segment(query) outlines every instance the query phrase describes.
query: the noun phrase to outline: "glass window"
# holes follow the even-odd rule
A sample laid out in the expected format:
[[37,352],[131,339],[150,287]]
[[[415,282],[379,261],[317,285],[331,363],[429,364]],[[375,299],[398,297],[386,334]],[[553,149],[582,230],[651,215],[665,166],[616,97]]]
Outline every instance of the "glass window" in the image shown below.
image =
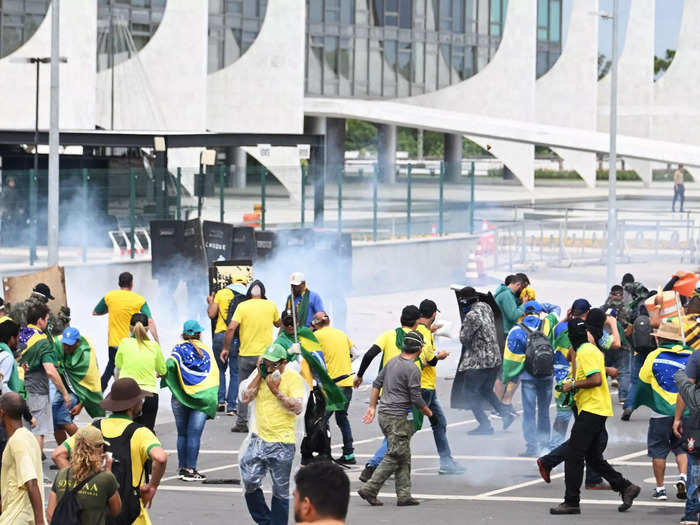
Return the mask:
[[560,42],[561,38],[561,3],[555,0],[551,3],[549,36],[549,40],[553,42]]
[[[209,42],[208,51],[217,55],[208,59],[208,72],[210,73],[228,66],[237,60],[250,47],[257,37],[264,19],[267,4],[266,0],[214,0],[208,0],[217,4],[217,9],[210,9],[209,22]],[[312,6],[316,4],[322,4],[322,0],[310,0]],[[310,9],[312,16],[314,11]]]
[[0,0],[0,58],[4,57],[15,51],[32,37],[45,16],[49,6],[50,0]]

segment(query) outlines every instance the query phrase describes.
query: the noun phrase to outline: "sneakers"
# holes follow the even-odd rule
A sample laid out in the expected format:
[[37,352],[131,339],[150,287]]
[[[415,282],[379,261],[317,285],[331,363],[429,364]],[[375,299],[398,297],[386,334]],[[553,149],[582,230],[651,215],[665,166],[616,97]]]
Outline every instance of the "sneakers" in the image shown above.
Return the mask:
[[247,424],[248,423],[238,422],[231,428],[231,432],[238,433],[248,433],[249,431]]
[[359,481],[364,482],[362,483],[369,481],[377,467],[366,464],[364,468],[359,477]]
[[562,515],[581,514],[580,506],[575,506],[569,505],[565,503],[562,503],[556,507],[550,508],[550,514],[555,515]]
[[687,495],[686,482],[684,479],[678,479],[680,480],[675,483],[677,493],[676,494],[677,499],[681,500],[685,500]]
[[180,469],[178,477],[180,480],[189,482],[198,481],[202,481],[206,479],[206,476],[196,471],[196,469]]
[[507,411],[506,413],[505,411],[503,418],[502,417],[503,423],[503,431],[507,430],[509,426],[513,423],[516,417],[515,416],[511,411]]
[[419,505],[420,503],[417,499],[410,497],[411,498],[402,499],[398,499],[397,502],[397,506],[412,506]]
[[454,461],[446,466],[441,466],[438,471],[438,475],[460,475],[466,473],[466,468],[462,465]]
[[467,434],[472,435],[490,435],[494,434],[494,430],[493,428],[489,426],[489,427],[480,426],[467,432]]
[[353,465],[357,464],[356,458],[355,458],[354,454],[346,454],[337,459],[336,462],[342,465]]
[[633,410],[629,409],[624,409],[622,414],[621,416],[621,420],[624,421],[629,421],[631,416],[633,412]]
[[225,410],[225,403],[219,403],[217,407],[217,412],[224,412]]
[[666,501],[667,499],[667,494],[665,489],[658,489],[658,488],[653,491],[652,499],[659,501]]
[[546,483],[550,483],[551,481],[550,475],[551,471],[551,469],[546,468],[542,462],[538,457],[537,461],[537,465],[539,470],[540,475],[542,478]]
[[370,494],[368,490],[364,488],[360,488],[357,492],[360,497],[366,501],[372,506],[381,506],[384,504],[379,500],[378,500],[376,496]]
[[621,491],[622,503],[618,508],[618,512],[623,512],[627,510],[632,506],[634,499],[638,497],[641,491],[640,487],[634,484],[631,484]]

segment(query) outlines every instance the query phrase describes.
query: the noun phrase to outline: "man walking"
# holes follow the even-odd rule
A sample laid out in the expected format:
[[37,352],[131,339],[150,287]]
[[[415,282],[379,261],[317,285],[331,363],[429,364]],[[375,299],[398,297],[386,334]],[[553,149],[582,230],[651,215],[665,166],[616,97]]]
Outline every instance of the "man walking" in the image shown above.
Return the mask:
[[678,169],[674,172],[673,177],[674,189],[674,193],[672,205],[672,212],[675,212],[676,199],[680,199],[680,212],[683,213],[684,200],[685,196],[684,174],[683,165],[679,163]]
[[606,366],[615,367],[619,371],[618,390],[618,400],[620,404],[624,405],[630,389],[631,381],[632,349],[628,338],[632,337],[633,324],[633,320],[632,312],[624,300],[624,288],[620,285],[614,285],[611,289],[608,298],[605,303],[601,308],[607,314],[617,319],[617,325],[620,338],[620,347],[605,350]]
[[[288,521],[289,505],[289,482],[295,450],[295,418],[302,413],[304,392],[302,376],[286,366],[287,351],[277,343],[268,346],[258,361],[261,366],[243,394],[243,402],[247,404],[255,400],[255,426],[248,445],[240,460],[241,477],[245,490],[245,500],[252,519],[260,525],[286,525]],[[262,484],[268,470],[272,479],[272,496],[270,508],[266,503],[262,488]]]
[[118,346],[122,339],[129,337],[131,316],[136,313],[143,313],[148,319],[148,328],[154,339],[158,342],[158,336],[154,319],[152,317],[150,309],[144,297],[132,291],[133,287],[133,275],[127,271],[119,274],[118,283],[119,288],[107,293],[94,308],[93,315],[98,316],[108,314],[108,362],[101,378],[102,391],[106,390],[108,384],[114,373],[115,366],[114,362]]
[[315,314],[324,310],[323,302],[320,296],[307,288],[304,274],[300,272],[295,272],[291,275],[289,284],[291,285],[292,293],[287,298],[285,310],[294,312],[299,326],[311,327],[311,323]]
[[43,471],[41,459],[41,451],[36,440],[29,431],[23,428],[21,419],[25,408],[24,400],[17,393],[9,392],[0,396],[0,416],[8,440],[2,456],[2,474],[0,484],[0,495],[2,502],[2,512],[0,516],[0,525],[43,525],[45,521],[43,494]]
[[[261,281],[256,280],[251,283],[247,293],[247,300],[238,305],[226,330],[223,347],[220,354],[221,363],[227,362],[231,345],[237,330],[240,334],[240,347],[238,361],[238,373],[240,382],[245,381],[257,367],[259,358],[273,341],[273,327],[281,327],[280,316],[274,303],[265,297],[265,287]],[[248,433],[248,409],[245,402],[238,404],[237,417],[237,423],[231,428],[231,432]]]
[[368,408],[363,418],[364,423],[369,424],[374,420],[380,391],[382,389],[382,399],[379,411],[379,421],[380,427],[388,442],[388,449],[382,461],[364,487],[358,490],[358,494],[372,506],[384,505],[377,497],[378,492],[389,477],[394,474],[397,499],[397,506],[419,505],[419,501],[411,497],[411,482],[410,471],[411,457],[410,440],[414,431],[413,422],[407,417],[413,406],[424,415],[430,417],[434,416],[422,396],[420,386],[420,372],[415,364],[415,360],[423,348],[424,340],[418,331],[411,331],[404,337],[401,354],[389,361],[374,381]]

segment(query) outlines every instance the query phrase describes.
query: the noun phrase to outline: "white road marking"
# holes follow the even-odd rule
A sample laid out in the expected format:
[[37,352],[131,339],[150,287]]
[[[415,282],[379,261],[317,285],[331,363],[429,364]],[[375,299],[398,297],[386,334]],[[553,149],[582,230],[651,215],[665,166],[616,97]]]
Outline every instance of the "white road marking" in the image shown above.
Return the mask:
[[[199,472],[204,474],[205,473],[214,472],[231,468],[237,467],[239,464],[229,464],[231,465],[226,465],[200,470]],[[173,476],[166,477],[161,479],[161,482],[173,480],[178,478],[177,474]]]
[[[507,461],[534,462],[535,458],[512,457],[490,456],[459,455],[458,455],[452,455],[453,459],[460,460],[478,460],[501,461]],[[439,460],[439,455],[418,455],[412,454],[411,459]],[[355,454],[355,458],[369,458],[373,457],[373,454]]]
[[[232,454],[238,454],[240,450],[200,450],[199,453],[200,455],[213,454],[211,455],[219,454],[223,455]],[[169,454],[176,454],[177,450],[173,449],[169,449],[165,451]]]

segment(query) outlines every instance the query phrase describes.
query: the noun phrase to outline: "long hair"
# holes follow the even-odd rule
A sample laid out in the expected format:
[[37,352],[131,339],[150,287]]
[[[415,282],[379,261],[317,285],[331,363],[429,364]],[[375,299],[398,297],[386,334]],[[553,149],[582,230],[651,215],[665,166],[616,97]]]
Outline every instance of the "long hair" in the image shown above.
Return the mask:
[[144,341],[150,341],[147,328],[140,322],[138,322],[131,327],[132,336],[133,335],[137,341],[139,345],[144,345]]
[[187,335],[189,334],[182,334],[182,338],[193,346],[197,352],[200,358],[204,357],[204,353],[197,343],[201,334]]
[[101,467],[102,459],[96,448],[89,444],[85,439],[78,437],[71,455],[71,470],[75,483],[79,483],[92,474],[98,471]]

